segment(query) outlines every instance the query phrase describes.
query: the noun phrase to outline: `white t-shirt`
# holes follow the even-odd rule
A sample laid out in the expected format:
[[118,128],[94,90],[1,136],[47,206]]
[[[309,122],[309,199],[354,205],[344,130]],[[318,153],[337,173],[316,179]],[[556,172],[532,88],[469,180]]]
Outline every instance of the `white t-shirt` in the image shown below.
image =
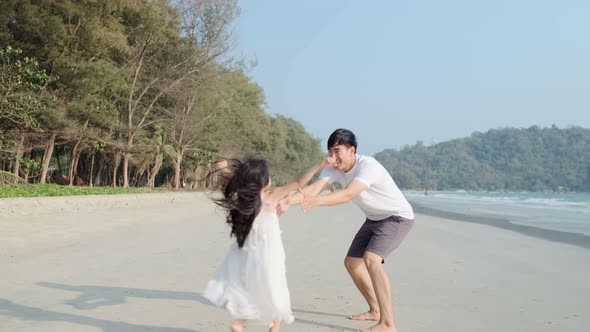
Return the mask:
[[394,215],[409,219],[414,219],[413,209],[401,192],[388,172],[379,162],[372,157],[356,154],[356,162],[352,169],[346,172],[329,167],[323,169],[320,174],[319,179],[326,181],[330,184],[336,182],[340,183],[343,187],[347,187],[354,179],[366,185],[366,189],[354,198],[353,201],[364,213],[368,219],[375,220],[381,220]]

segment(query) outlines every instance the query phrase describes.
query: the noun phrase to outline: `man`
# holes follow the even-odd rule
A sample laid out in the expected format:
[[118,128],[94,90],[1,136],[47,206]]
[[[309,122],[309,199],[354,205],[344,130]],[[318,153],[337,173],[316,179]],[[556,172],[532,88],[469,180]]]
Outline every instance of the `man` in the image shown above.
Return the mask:
[[[357,144],[355,135],[347,129],[338,129],[330,135],[327,146],[332,165],[321,172],[318,180],[303,190],[303,195],[298,194],[290,198],[290,204],[301,203],[304,211],[308,211],[318,206],[332,206],[352,201],[363,211],[367,219],[357,233],[353,240],[344,262],[347,270],[359,290],[369,305],[369,311],[349,317],[354,320],[375,320],[377,324],[363,331],[370,332],[386,331],[397,332],[393,317],[391,287],[389,279],[383,268],[384,260],[394,249],[398,247],[413,225],[414,214],[412,208],[395,183],[390,175],[380,163],[371,157],[356,154]],[[326,195],[317,196],[326,186],[338,181],[344,189],[334,191]]]

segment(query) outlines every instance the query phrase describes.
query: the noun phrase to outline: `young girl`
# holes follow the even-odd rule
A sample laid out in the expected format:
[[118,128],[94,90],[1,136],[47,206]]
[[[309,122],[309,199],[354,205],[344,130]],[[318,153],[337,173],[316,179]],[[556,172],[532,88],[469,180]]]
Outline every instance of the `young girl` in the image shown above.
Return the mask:
[[271,181],[266,162],[260,159],[248,159],[244,161],[232,159],[218,163],[218,172],[220,176],[223,196],[213,201],[227,210],[226,220],[231,227],[231,234],[235,239],[214,278],[208,283],[204,296],[217,306],[226,306],[234,320],[231,325],[231,332],[242,331],[246,320],[256,320],[269,325],[271,332],[279,332],[281,320],[291,324],[294,319],[292,314],[286,276],[285,255],[276,209],[281,199],[305,185],[319,169],[328,165],[327,159],[310,168],[300,179],[270,191]]

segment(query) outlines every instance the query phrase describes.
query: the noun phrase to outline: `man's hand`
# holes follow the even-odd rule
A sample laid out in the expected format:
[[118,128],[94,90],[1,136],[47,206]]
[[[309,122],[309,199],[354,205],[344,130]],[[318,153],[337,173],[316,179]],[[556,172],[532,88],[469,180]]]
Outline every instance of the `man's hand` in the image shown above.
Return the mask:
[[289,209],[290,205],[290,200],[289,196],[287,196],[280,200],[279,201],[276,208],[277,214],[279,216],[283,215]]
[[301,206],[304,212],[308,212],[309,211],[315,207],[318,206],[318,198],[316,197],[304,197],[304,199],[301,203]]

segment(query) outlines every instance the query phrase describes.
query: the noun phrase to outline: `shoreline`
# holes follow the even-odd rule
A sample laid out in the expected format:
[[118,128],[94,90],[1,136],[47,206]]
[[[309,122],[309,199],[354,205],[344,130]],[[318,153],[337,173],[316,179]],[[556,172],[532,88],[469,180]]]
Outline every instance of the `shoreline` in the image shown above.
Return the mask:
[[478,216],[453,212],[445,211],[427,207],[412,200],[408,199],[413,208],[415,213],[452,220],[487,225],[516,232],[533,237],[556,242],[570,244],[590,250],[590,236],[584,234],[560,231],[512,223],[508,219],[489,217]]
[[[171,204],[183,203],[197,199],[205,194],[201,192],[162,192],[158,193],[145,193],[137,194],[133,193],[117,194],[68,196],[34,197],[0,198],[0,218],[19,217],[28,217],[38,215],[58,215],[105,210],[113,210],[133,208],[148,208],[158,203],[167,202]],[[551,241],[573,245],[590,250],[590,235],[546,229],[532,226],[513,223],[507,219],[488,216],[479,216],[441,210],[425,206],[413,200],[408,199],[413,208],[415,213],[451,220],[480,224],[509,230],[533,237]]]

